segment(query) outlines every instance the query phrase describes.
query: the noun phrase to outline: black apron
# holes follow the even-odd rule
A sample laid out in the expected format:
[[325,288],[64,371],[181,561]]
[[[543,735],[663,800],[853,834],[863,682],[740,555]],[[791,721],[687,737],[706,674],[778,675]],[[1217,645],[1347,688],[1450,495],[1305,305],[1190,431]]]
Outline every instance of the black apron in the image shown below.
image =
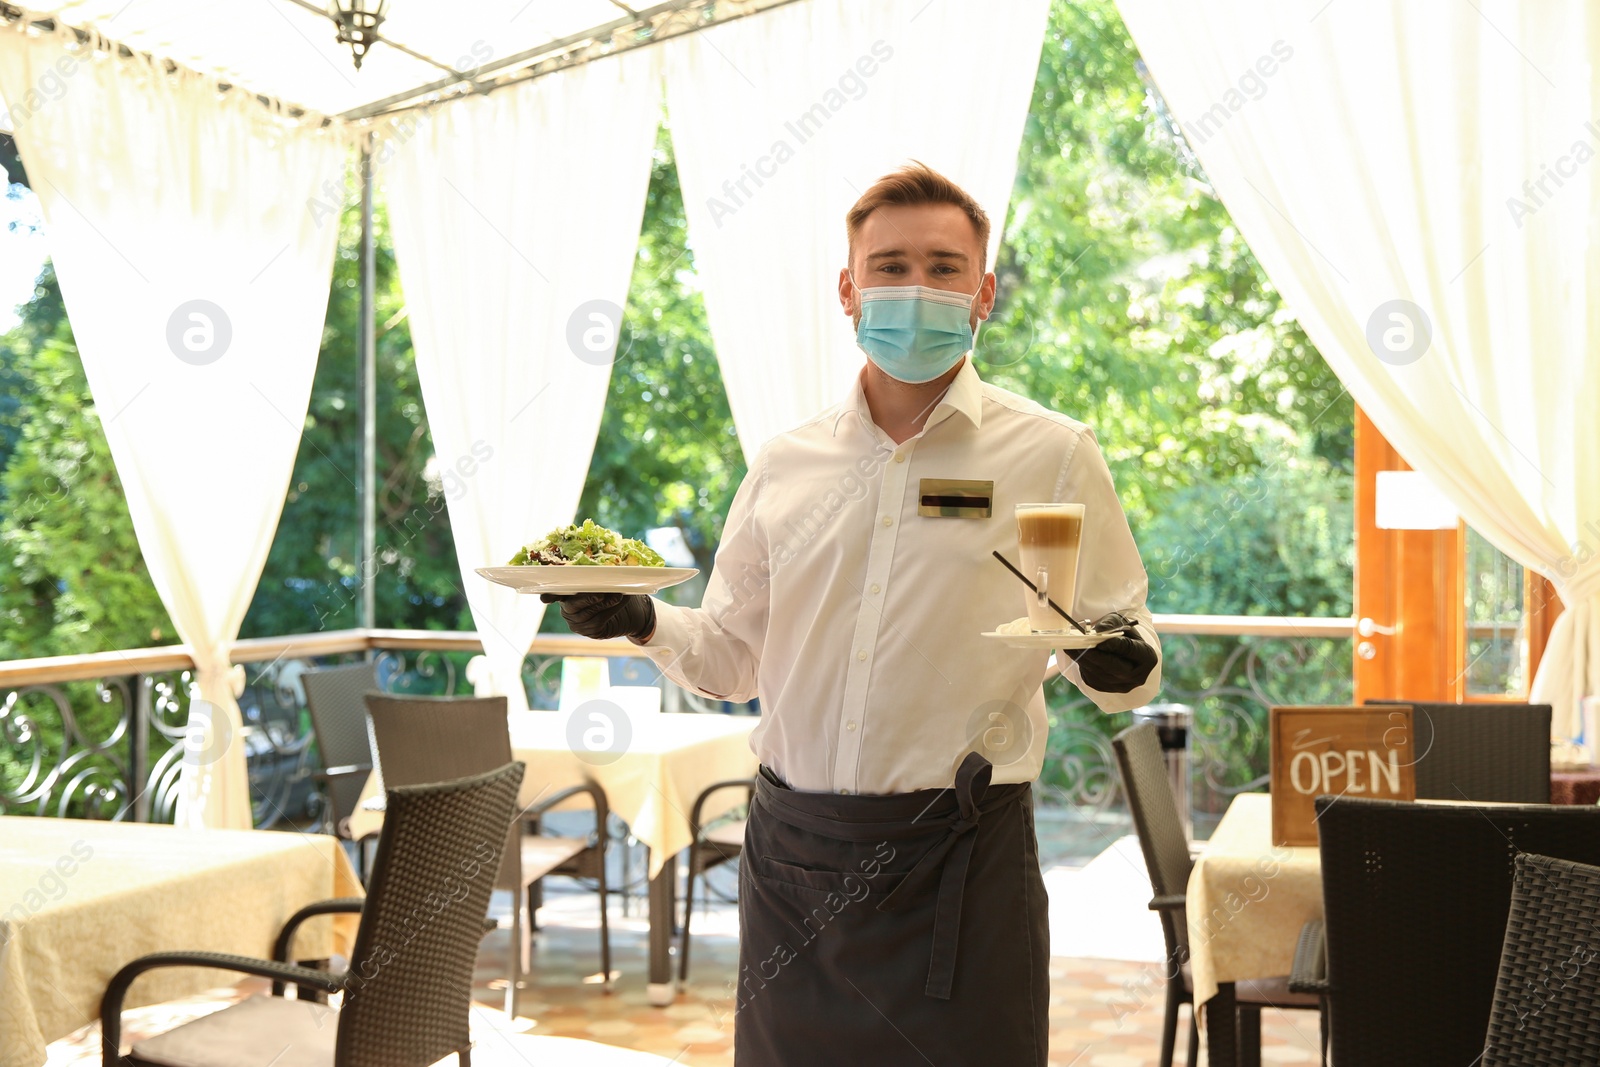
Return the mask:
[[763,767],[757,779],[741,862],[739,905],[741,932],[735,1032],[736,1067],[924,1067],[1044,1067],[1048,1046],[1048,929],[1046,897],[1038,860],[1029,784],[989,785],[992,765],[974,752],[959,767],[955,788],[882,796],[794,792]]

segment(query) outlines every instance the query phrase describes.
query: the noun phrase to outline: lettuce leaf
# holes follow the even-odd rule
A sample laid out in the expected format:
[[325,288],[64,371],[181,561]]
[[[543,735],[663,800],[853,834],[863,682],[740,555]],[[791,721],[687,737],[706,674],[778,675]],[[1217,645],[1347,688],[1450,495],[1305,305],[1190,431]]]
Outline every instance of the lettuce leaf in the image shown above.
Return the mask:
[[559,527],[537,540],[522,546],[508,562],[512,566],[535,565],[569,565],[592,566],[600,565],[665,566],[664,559],[640,540],[622,537],[586,518],[582,524]]

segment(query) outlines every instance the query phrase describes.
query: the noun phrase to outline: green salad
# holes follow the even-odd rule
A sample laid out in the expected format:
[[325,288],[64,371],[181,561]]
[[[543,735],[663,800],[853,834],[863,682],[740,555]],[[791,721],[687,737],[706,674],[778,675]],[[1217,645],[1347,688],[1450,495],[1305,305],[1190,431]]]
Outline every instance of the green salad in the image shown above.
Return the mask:
[[524,546],[509,560],[509,565],[558,565],[665,566],[664,559],[640,540],[621,537],[613,531],[586,519],[582,524],[559,527],[540,539]]

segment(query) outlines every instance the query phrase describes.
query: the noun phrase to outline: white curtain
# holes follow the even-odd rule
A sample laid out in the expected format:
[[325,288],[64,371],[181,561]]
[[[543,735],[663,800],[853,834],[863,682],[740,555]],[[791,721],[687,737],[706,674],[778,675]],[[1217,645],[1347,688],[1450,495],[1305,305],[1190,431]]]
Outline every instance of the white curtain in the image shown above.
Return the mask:
[[46,220],[48,244],[88,380],[154,585],[199,668],[178,799],[178,822],[193,826],[249,828],[251,815],[237,695],[242,692],[242,669],[230,666],[230,652],[272,542],[299,443],[324,322],[337,226],[308,212],[307,202],[342,177],[345,156],[337,136],[188,71],[169,74],[144,59],[118,59],[106,41],[96,56],[65,31],[36,37],[9,25],[0,29],[0,81],[23,160]]
[[1539,3],[1346,2],[1119,0],[1120,8],[1160,90],[1242,233],[1321,353],[1399,453],[1444,489],[1469,523],[1504,552],[1554,580],[1565,603],[1533,687],[1534,700],[1553,703],[1556,738],[1577,734],[1579,697],[1600,691],[1600,307],[1600,161],[1600,88],[1592,66],[1600,56],[1600,11],[1578,0]]
[[[490,583],[473,572],[476,567],[505,564],[519,546],[574,518],[597,434],[633,265],[660,117],[659,50],[650,47],[442,107],[418,119],[400,118],[385,130],[378,149],[421,385],[466,595],[489,662],[491,691],[505,694],[514,710],[528,707],[519,671],[546,607],[538,599]],[[617,357],[625,374],[628,355]]]
[[1046,23],[1049,0],[1021,0],[983,5],[980,18],[972,5],[911,0],[809,0],[664,43],[669,119],[697,271],[730,403],[747,461],[772,436],[805,420],[840,398],[864,361],[836,296],[837,271],[846,264],[845,213],[877,178],[914,158],[946,174],[978,199],[990,216],[989,267],[998,251]]

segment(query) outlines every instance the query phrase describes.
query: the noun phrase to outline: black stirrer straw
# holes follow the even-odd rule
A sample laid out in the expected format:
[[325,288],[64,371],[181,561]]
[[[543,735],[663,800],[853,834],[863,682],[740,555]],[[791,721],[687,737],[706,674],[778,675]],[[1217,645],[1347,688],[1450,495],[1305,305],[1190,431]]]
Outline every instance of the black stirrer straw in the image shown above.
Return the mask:
[[[1037,595],[1037,587],[997,550],[991,554]],[[1080,633],[1087,635],[1091,632],[1061,608],[1053,599],[1047,596],[1047,601],[1050,607],[1072,624]]]

